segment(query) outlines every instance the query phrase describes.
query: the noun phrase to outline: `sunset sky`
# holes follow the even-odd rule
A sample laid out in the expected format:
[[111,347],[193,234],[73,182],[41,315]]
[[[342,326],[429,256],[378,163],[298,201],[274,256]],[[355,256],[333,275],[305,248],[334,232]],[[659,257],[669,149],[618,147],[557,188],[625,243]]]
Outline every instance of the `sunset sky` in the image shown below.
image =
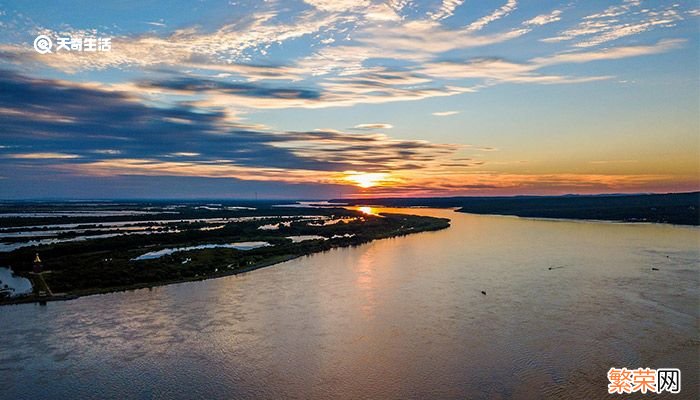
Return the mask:
[[[694,191],[700,189],[700,9],[697,1],[520,1],[315,0],[297,1],[0,1],[0,198],[223,198],[334,198],[344,196],[437,196]],[[60,38],[111,38],[111,51],[57,51],[55,42]],[[51,53],[39,54],[32,42],[40,33],[54,40]]]

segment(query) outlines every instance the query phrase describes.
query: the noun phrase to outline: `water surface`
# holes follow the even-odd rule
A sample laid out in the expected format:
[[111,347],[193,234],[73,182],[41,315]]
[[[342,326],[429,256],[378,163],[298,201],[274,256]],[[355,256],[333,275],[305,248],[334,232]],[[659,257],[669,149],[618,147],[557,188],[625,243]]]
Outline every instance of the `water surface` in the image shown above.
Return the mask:
[[218,248],[223,248],[240,250],[245,251],[270,246],[270,243],[262,241],[251,241],[247,242],[240,242],[225,244],[208,244],[184,247],[172,248],[166,248],[161,250],[149,252],[132,259],[132,261],[136,261],[154,259],[160,258],[166,255],[170,255],[177,252],[184,252],[196,250]]
[[2,291],[10,294],[10,297],[31,293],[32,291],[32,285],[29,279],[19,276],[14,275],[12,269],[4,267],[0,267],[0,291]]
[[682,393],[669,398],[698,398],[700,281],[700,229],[666,225],[527,220],[511,217],[467,215],[446,210],[412,209],[411,213],[451,217],[451,229],[379,241],[353,248],[337,249],[236,276],[135,291],[85,297],[73,301],[50,303],[44,307],[34,304],[0,307],[0,397],[15,399],[52,398],[182,398],[435,398],[476,399],[605,398],[607,391],[606,371],[611,367],[677,367],[683,371]]

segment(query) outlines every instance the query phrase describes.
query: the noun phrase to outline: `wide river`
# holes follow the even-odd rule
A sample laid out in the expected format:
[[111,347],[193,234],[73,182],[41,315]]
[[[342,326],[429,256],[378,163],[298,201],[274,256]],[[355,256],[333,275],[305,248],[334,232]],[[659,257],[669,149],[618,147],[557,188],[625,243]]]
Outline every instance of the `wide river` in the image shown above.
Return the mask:
[[453,221],[450,229],[378,241],[358,247],[332,250],[237,276],[134,291],[93,296],[41,306],[33,304],[0,307],[0,399],[179,399],[298,398],[380,399],[384,398],[529,399],[606,398],[610,367],[673,367],[682,369],[682,392],[669,398],[698,399],[700,364],[700,229],[666,225],[532,220],[509,217],[461,214],[450,210],[414,209],[410,213],[449,217]]

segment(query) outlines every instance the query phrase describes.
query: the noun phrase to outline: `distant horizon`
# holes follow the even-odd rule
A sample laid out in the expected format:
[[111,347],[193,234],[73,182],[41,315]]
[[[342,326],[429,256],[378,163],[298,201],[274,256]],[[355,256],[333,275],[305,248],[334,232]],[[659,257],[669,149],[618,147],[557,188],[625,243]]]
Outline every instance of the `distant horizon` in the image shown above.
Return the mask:
[[439,199],[462,198],[507,198],[530,197],[597,197],[616,196],[673,195],[700,193],[700,188],[699,190],[676,192],[648,192],[626,193],[587,193],[583,194],[571,193],[551,195],[526,194],[504,195],[466,195],[444,196],[399,196],[365,197],[325,198],[251,198],[236,198],[212,197],[190,198],[164,197],[160,198],[156,197],[94,198],[70,198],[66,197],[46,198],[12,198],[0,199],[0,202],[21,202],[25,201],[30,202],[34,201],[41,202],[61,201],[70,202],[82,201],[89,202],[108,202],[131,201],[183,201],[187,202],[202,201],[229,201],[252,202],[274,202],[279,201],[302,202],[310,202],[317,201],[319,202],[336,200],[340,201],[345,200],[357,201],[362,200],[393,199]]

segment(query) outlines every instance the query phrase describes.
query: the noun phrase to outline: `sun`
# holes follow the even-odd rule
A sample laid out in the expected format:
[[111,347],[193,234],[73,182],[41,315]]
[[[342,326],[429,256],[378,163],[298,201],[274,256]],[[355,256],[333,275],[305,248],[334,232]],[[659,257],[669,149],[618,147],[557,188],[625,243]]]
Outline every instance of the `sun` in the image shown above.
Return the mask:
[[389,174],[387,173],[379,173],[381,172],[373,173],[351,171],[347,171],[344,179],[362,188],[370,188],[379,185],[381,182],[386,180]]

